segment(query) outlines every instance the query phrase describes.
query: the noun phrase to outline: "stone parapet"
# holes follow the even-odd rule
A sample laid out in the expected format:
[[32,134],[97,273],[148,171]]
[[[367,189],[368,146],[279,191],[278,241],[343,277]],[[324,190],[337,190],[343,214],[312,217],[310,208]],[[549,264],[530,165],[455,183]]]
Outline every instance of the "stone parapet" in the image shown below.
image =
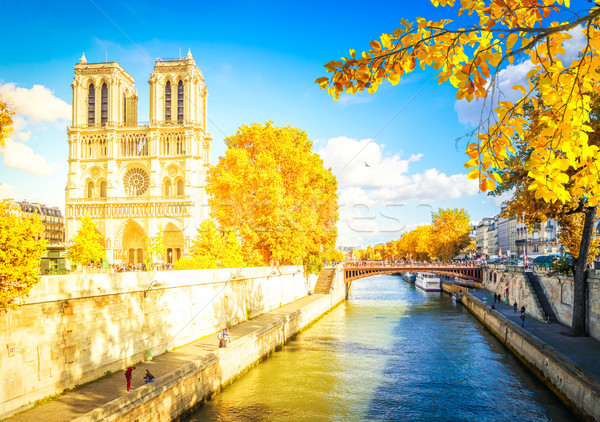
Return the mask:
[[462,302],[496,337],[519,357],[534,373],[539,378],[557,394],[565,403],[586,420],[600,420],[600,382],[586,374],[584,370],[552,347],[518,326],[498,312],[492,312],[480,301],[468,293],[463,295]]
[[207,270],[140,272],[42,277],[42,281],[33,288],[25,304],[17,309],[0,315],[0,367],[2,371],[0,382],[0,415],[5,415],[37,400],[101,377],[108,371],[118,371],[130,364],[175,348],[217,331],[227,325],[234,325],[306,296],[314,287],[316,276],[307,276],[299,266],[275,268],[252,268],[228,270]]

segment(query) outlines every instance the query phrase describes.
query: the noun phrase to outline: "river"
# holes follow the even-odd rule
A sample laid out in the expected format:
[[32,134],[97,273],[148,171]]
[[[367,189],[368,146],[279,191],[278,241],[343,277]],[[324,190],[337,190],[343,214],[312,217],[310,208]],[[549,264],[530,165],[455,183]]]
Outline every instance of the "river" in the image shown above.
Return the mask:
[[462,305],[453,304],[448,294],[426,293],[403,281],[400,277],[381,275],[354,281],[351,297],[290,341],[280,350],[217,394],[186,421],[366,421],[370,420],[435,421],[576,421],[574,417],[545,386],[541,383],[492,335]]

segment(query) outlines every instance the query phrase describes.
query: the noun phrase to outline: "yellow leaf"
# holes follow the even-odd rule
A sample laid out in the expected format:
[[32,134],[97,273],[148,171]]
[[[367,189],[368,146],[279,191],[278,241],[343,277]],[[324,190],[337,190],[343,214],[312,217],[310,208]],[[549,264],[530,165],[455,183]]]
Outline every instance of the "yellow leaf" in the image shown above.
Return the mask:
[[516,33],[511,33],[508,37],[506,41],[506,46],[508,49],[512,49],[519,37],[520,36]]
[[469,172],[467,177],[469,180],[473,180],[478,178],[479,176],[479,169],[475,168]]

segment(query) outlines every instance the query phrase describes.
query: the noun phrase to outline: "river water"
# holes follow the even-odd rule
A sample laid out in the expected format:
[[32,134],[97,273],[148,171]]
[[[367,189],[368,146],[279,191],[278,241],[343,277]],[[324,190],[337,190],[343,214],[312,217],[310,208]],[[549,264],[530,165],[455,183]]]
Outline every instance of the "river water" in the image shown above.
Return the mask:
[[538,381],[524,366],[463,307],[452,303],[449,295],[422,291],[394,276],[382,275],[354,281],[351,298],[334,309],[308,329],[289,341],[284,347],[215,396],[187,421],[367,421],[372,420],[401,421],[575,421],[574,417],[543,384]]

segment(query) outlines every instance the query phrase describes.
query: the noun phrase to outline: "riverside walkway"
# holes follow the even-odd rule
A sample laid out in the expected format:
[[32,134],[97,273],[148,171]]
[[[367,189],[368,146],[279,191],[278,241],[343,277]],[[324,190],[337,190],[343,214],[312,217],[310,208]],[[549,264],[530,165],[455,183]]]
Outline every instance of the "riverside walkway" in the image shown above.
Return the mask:
[[[65,394],[57,398],[10,417],[5,421],[16,422],[53,422],[70,421],[125,395],[142,394],[135,389],[145,385],[143,378],[146,368],[154,375],[157,381],[187,364],[195,360],[214,355],[218,348],[217,332],[189,344],[155,357],[152,361],[143,362],[135,365],[137,369],[133,371],[131,392],[127,392],[124,371],[119,371],[107,377],[92,382],[76,390]],[[232,346],[241,338],[266,329],[285,317],[290,316],[308,305],[321,299],[326,295],[317,294],[303,298],[232,327],[229,331],[232,341]]]
[[[525,330],[546,344],[553,348],[574,364],[579,367],[589,376],[600,382],[600,341],[590,337],[569,337],[570,328],[560,323],[544,323],[530,316],[526,313],[525,325],[524,330]],[[503,302],[495,302],[495,310],[516,324],[521,328],[520,311],[520,304],[515,314],[512,306],[508,305]],[[493,293],[483,289],[478,289],[470,294],[482,301],[486,300],[489,305],[493,304]]]

